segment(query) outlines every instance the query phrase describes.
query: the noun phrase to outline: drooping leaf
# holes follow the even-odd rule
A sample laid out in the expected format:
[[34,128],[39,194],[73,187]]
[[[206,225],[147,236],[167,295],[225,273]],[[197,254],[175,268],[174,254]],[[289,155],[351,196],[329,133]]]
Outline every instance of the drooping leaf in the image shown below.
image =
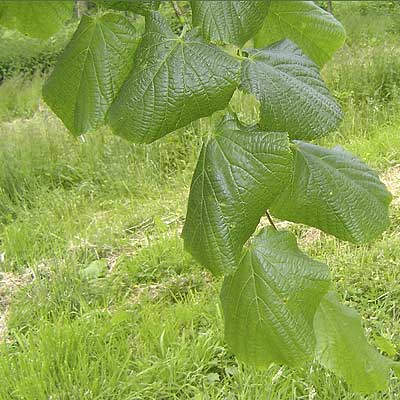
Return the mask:
[[339,376],[352,386],[355,391],[367,393],[371,393],[385,389],[388,384],[389,372],[394,363],[380,354],[377,350],[368,343],[363,331],[360,317],[356,311],[340,303],[335,292],[329,292],[322,300],[319,308],[315,316],[314,325],[317,341],[316,352],[319,362]]
[[234,269],[237,265],[244,244],[254,231],[261,217],[265,212],[269,203],[274,199],[290,177],[291,155],[287,134],[263,132],[251,127],[245,127],[234,120],[226,120],[218,129],[214,137],[210,138],[203,146],[193,178],[190,193],[186,221],[183,231],[186,249],[202,264],[216,274]]
[[246,50],[249,54],[249,59],[243,62],[241,87],[244,91],[254,94],[260,102],[260,124],[263,129],[288,132],[291,138],[304,139],[313,139],[324,135],[335,129],[342,118],[341,110],[330,94],[323,81],[316,65],[304,55],[296,45],[287,39],[264,49],[257,50],[253,49]]
[[65,50],[60,57],[53,72],[44,86],[43,93],[45,101],[73,134],[78,135],[94,129],[104,122],[105,115],[118,92],[131,67],[136,44],[134,39],[135,29],[126,18],[121,15],[109,13],[99,16],[91,17],[83,16],[79,26]]
[[262,26],[268,11],[270,0],[261,0],[239,1],[225,0],[221,1],[195,0],[191,0],[193,25],[200,27],[204,37],[208,40],[219,42],[236,44],[241,46],[247,41],[255,35]]
[[194,32],[190,32],[183,38],[177,37],[162,16],[157,12],[153,12],[146,17],[146,31],[135,58],[134,67],[129,77],[123,86],[109,113],[109,122],[115,134],[122,136],[135,142],[149,143],[200,118],[207,116],[218,110],[226,108],[237,86],[240,65],[236,60],[216,47],[205,42]]
[[362,243],[370,241],[380,235],[387,227],[389,223],[388,207],[392,197],[375,172],[353,155],[339,147],[328,149],[312,144],[297,141],[293,149],[294,154],[293,171],[291,182],[276,199],[270,208],[272,214],[279,218],[295,222],[302,223],[318,228],[341,239],[356,243]]
[[291,232],[277,231],[270,227],[261,232],[251,245],[236,271],[225,279],[221,293],[221,297],[225,320],[225,337],[232,350],[240,360],[256,366],[266,366],[272,362],[294,366],[299,366],[313,357],[315,345],[315,337],[313,331],[313,320],[321,299],[329,288],[329,272],[327,266],[311,259],[298,249],[295,236]]
[[255,38],[255,47],[262,47],[284,39],[289,39],[296,43],[303,51],[310,58],[316,63],[321,66],[331,59],[334,52],[344,44],[346,34],[344,29],[340,22],[335,19],[332,15],[315,4],[311,1],[285,1],[273,0],[263,26]]
[[41,39],[47,39],[61,29],[67,20],[72,18],[73,12],[73,1],[42,1],[38,0],[34,1],[18,0],[2,0],[0,3],[0,25],[3,25],[11,29],[15,29],[26,35]]
[[138,14],[147,15],[145,14],[152,10],[156,10],[160,7],[161,0],[95,0],[94,2],[98,5],[115,10],[128,11]]

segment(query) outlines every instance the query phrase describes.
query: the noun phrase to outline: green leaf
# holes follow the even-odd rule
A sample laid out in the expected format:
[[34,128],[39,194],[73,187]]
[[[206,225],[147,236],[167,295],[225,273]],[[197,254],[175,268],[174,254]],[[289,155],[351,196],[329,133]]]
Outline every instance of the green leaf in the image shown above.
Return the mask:
[[217,42],[237,44],[241,46],[247,41],[255,35],[262,26],[268,11],[270,0],[254,1],[233,1],[229,0],[219,1],[207,1],[191,0],[193,26],[200,26],[203,36],[208,40]]
[[381,336],[377,336],[375,339],[375,344],[381,351],[386,353],[387,355],[391,357],[395,357],[397,354],[397,350],[395,346],[390,340],[386,338]]
[[315,145],[297,141],[293,149],[294,154],[293,171],[291,182],[272,204],[270,210],[276,217],[294,222],[303,223],[320,229],[341,239],[356,243],[364,243],[372,240],[381,234],[389,225],[388,207],[392,197],[375,172],[350,153],[339,147],[328,149]]
[[290,176],[291,154],[287,135],[283,133],[263,132],[251,127],[244,127],[234,120],[225,120],[218,129],[214,137],[208,139],[203,146],[194,174],[191,187],[186,221],[183,231],[185,247],[197,260],[215,274],[231,271],[237,266],[244,244],[254,231],[261,217],[265,212],[269,203],[274,199]]
[[138,14],[146,15],[149,11],[158,9],[160,5],[161,1],[159,0],[95,0],[94,2],[98,5],[115,10],[128,11]]
[[335,129],[343,117],[339,107],[330,94],[321,77],[317,66],[305,56],[295,44],[287,39],[261,50],[250,49],[246,50],[249,54],[249,58],[243,62],[241,89],[252,94],[260,101],[260,124],[263,129],[287,132],[292,138],[303,139],[313,139],[324,135]]
[[97,279],[104,276],[106,274],[107,270],[107,260],[103,259],[99,259],[92,262],[85,268],[80,271],[80,274],[83,279],[92,280]]
[[388,384],[389,372],[394,362],[384,357],[373,347],[368,342],[363,331],[360,317],[356,311],[340,303],[335,292],[329,292],[323,299],[315,316],[314,325],[317,340],[316,353],[320,363],[345,380],[355,391],[367,393],[371,393],[385,389]]
[[280,1],[274,0],[271,4],[269,12],[263,26],[255,38],[255,47],[263,47],[283,39],[289,39],[296,43],[304,52],[308,56],[316,63],[321,66],[331,59],[335,51],[343,45],[346,37],[346,33],[341,23],[334,18],[331,14],[322,9],[311,1]]
[[205,42],[194,32],[190,32],[183,38],[177,37],[162,16],[157,12],[153,12],[146,17],[146,31],[137,53],[132,71],[111,108],[109,115],[109,122],[115,134],[119,135],[135,142],[149,143],[200,118],[208,116],[214,112],[226,108],[237,86],[240,66],[239,62],[218,48]]
[[314,355],[315,340],[313,329],[313,320],[321,299],[329,288],[329,272],[327,266],[311,259],[298,249],[295,236],[289,232],[279,232],[270,227],[259,234],[251,245],[236,271],[225,279],[221,294],[222,305],[225,319],[225,333],[226,341],[239,359],[255,366],[266,366],[272,362],[294,366],[300,366]]
[[80,24],[67,47],[60,57],[53,72],[44,86],[43,93],[45,101],[73,134],[79,135],[94,129],[104,122],[105,115],[118,92],[131,67],[135,48],[135,29],[123,15],[109,13],[101,16],[91,17],[86,16],[82,17]]
[[40,39],[47,39],[61,29],[65,22],[73,16],[73,1],[30,1],[20,0],[4,1],[0,1],[0,25],[3,25],[10,29],[17,29],[22,33]]
[[392,368],[395,374],[399,379],[400,377],[400,362],[393,362],[391,365]]

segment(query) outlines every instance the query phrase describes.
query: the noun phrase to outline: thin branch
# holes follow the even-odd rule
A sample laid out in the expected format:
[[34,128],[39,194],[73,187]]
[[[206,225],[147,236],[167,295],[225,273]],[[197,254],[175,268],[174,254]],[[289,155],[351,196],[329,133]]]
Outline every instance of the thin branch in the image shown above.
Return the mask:
[[171,1],[173,7],[176,15],[179,18],[177,19],[181,19],[182,18],[184,14],[177,1]]
[[75,5],[74,4],[75,8],[76,17],[79,19],[83,16],[88,14],[88,4],[86,0],[76,0]]
[[329,13],[333,15],[333,9],[332,0],[328,0],[327,3],[327,8]]
[[277,228],[274,223],[269,213],[268,214],[268,209],[266,212],[267,219],[268,217],[269,222],[274,229],[277,230]]

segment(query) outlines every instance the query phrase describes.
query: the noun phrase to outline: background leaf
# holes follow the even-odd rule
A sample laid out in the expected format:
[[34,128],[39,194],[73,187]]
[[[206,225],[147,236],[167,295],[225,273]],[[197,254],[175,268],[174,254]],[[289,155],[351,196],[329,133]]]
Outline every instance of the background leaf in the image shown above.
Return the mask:
[[226,108],[238,84],[239,62],[216,47],[205,42],[194,32],[190,32],[183,38],[177,37],[160,14],[154,11],[146,17],[146,31],[136,55],[133,69],[116,100],[110,109],[109,122],[115,133],[135,142],[149,143],[202,117],[208,116],[214,112]]
[[260,113],[260,124],[263,129],[287,132],[292,138],[303,139],[313,139],[324,135],[335,129],[342,119],[342,112],[326,87],[315,64],[305,56],[295,44],[288,40],[284,40],[269,47],[260,50],[248,49],[249,59],[243,62],[241,87],[244,91],[254,94],[261,104]]
[[295,236],[289,232],[279,232],[270,227],[259,234],[249,248],[236,271],[225,279],[221,293],[221,297],[225,320],[225,334],[226,340],[238,358],[243,361],[256,366],[266,366],[272,362],[294,366],[299,366],[312,357],[314,352],[315,340],[313,329],[313,319],[322,297],[329,288],[329,272],[327,266],[308,257],[298,249]]
[[107,260],[105,259],[100,259],[92,262],[87,266],[84,269],[80,270],[80,276],[84,279],[90,280],[94,280],[105,276],[105,275],[108,270]]
[[262,26],[268,11],[270,0],[254,1],[233,1],[229,0],[219,1],[209,1],[191,0],[193,25],[201,27],[202,34],[208,40],[219,42],[236,44],[241,46],[248,40],[254,36]]
[[372,240],[381,234],[389,225],[388,207],[392,197],[375,172],[350,153],[339,147],[328,149],[303,142],[296,142],[293,150],[294,154],[293,171],[291,182],[272,204],[270,209],[273,215],[279,218],[312,226],[320,229],[341,239],[356,243],[363,243]]
[[193,176],[185,225],[183,231],[186,249],[202,264],[216,274],[236,268],[244,244],[256,228],[269,203],[274,199],[290,176],[291,154],[287,135],[282,133],[268,133],[240,125],[237,121],[227,120],[218,129],[215,135],[204,144]]
[[384,352],[389,356],[394,358],[397,354],[397,350],[394,344],[388,339],[382,336],[377,336],[374,341],[376,346],[383,352]]
[[340,303],[335,292],[329,292],[323,299],[315,317],[314,326],[317,339],[317,357],[321,364],[341,377],[352,386],[355,391],[367,393],[371,393],[385,389],[388,384],[389,372],[393,362],[383,356],[373,347],[368,342],[363,331],[360,317],[356,311]]
[[332,15],[315,4],[311,1],[285,1],[273,0],[268,15],[261,29],[255,38],[255,47],[263,47],[283,39],[289,39],[296,43],[304,52],[308,56],[316,63],[321,66],[331,59],[335,51],[341,47],[344,43],[346,35],[344,28]]
[[391,365],[392,368],[397,377],[399,377],[400,379],[400,363],[398,362],[393,362]]
[[90,17],[83,16],[79,26],[65,50],[61,55],[51,75],[43,88],[43,94],[45,101],[71,132],[76,135],[82,134],[94,129],[104,122],[105,115],[118,92],[131,67],[136,44],[134,39],[135,29],[123,15],[109,13],[101,16]]
[[22,33],[40,39],[46,39],[58,32],[67,20],[72,18],[73,12],[73,1],[47,1],[3,0],[0,3],[0,24],[12,29],[17,29]]

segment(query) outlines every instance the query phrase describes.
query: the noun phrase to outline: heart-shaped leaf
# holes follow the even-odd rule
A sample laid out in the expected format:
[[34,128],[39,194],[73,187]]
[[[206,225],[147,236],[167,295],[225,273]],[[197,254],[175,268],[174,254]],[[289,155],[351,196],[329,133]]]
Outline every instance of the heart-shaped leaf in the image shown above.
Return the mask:
[[229,0],[217,1],[211,1],[191,0],[193,25],[200,27],[204,37],[208,40],[219,42],[236,44],[241,46],[247,41],[255,35],[262,26],[268,11],[270,0],[235,1]]
[[244,244],[252,234],[268,206],[287,182],[290,176],[291,162],[291,154],[287,135],[283,133],[262,132],[253,127],[245,127],[236,120],[225,120],[218,129],[214,137],[208,139],[203,146],[193,178],[190,193],[186,221],[183,231],[186,249],[202,264],[216,274],[236,268]]
[[183,38],[177,37],[162,16],[157,12],[152,12],[146,18],[146,31],[136,55],[132,71],[111,108],[109,114],[109,122],[115,134],[122,136],[135,142],[149,143],[202,117],[208,116],[214,112],[226,108],[237,86],[240,66],[239,62],[218,48],[203,41],[196,32],[190,32]]
[[285,39],[289,39],[296,43],[303,51],[310,58],[317,64],[321,66],[331,59],[334,52],[344,44],[346,34],[344,29],[340,22],[335,19],[332,15],[321,8],[311,1],[285,1],[273,0],[263,26],[255,38],[255,47],[264,47],[278,41]]
[[51,75],[43,88],[43,94],[45,101],[73,134],[80,135],[94,129],[104,122],[105,115],[119,90],[130,69],[136,45],[134,38],[135,30],[126,18],[118,14],[107,13],[100,16],[89,17],[83,16],[77,30],[59,59]]
[[266,366],[272,362],[294,366],[300,366],[314,355],[315,338],[313,328],[314,315],[322,298],[329,288],[329,272],[327,266],[311,259],[298,249],[295,236],[289,232],[278,232],[271,227],[261,232],[252,243],[236,271],[225,279],[221,293],[221,297],[225,320],[225,337],[232,350],[240,360],[256,366]]
[[294,157],[292,179],[285,189],[276,199],[270,207],[272,214],[282,219],[305,224],[318,228],[341,239],[356,243],[362,243],[370,241],[380,235],[389,225],[388,207],[392,197],[375,172],[350,153],[339,147],[328,149],[312,144],[297,141],[293,149]]
[[243,62],[242,77],[242,82],[241,86],[243,90],[254,95],[260,102],[260,124],[263,129],[287,132],[291,138],[304,139],[313,139],[324,135],[335,129],[342,118],[342,112],[322,80],[317,66],[305,56],[295,44],[288,40],[284,40],[269,47],[260,50],[248,49],[249,59]]
[[316,352],[319,362],[349,383],[355,391],[367,393],[371,393],[384,390],[388,384],[390,367],[398,367],[391,360],[381,355],[367,340],[363,331],[360,317],[356,311],[340,303],[335,292],[329,292],[322,300],[319,308],[316,314],[314,324],[317,341]]

